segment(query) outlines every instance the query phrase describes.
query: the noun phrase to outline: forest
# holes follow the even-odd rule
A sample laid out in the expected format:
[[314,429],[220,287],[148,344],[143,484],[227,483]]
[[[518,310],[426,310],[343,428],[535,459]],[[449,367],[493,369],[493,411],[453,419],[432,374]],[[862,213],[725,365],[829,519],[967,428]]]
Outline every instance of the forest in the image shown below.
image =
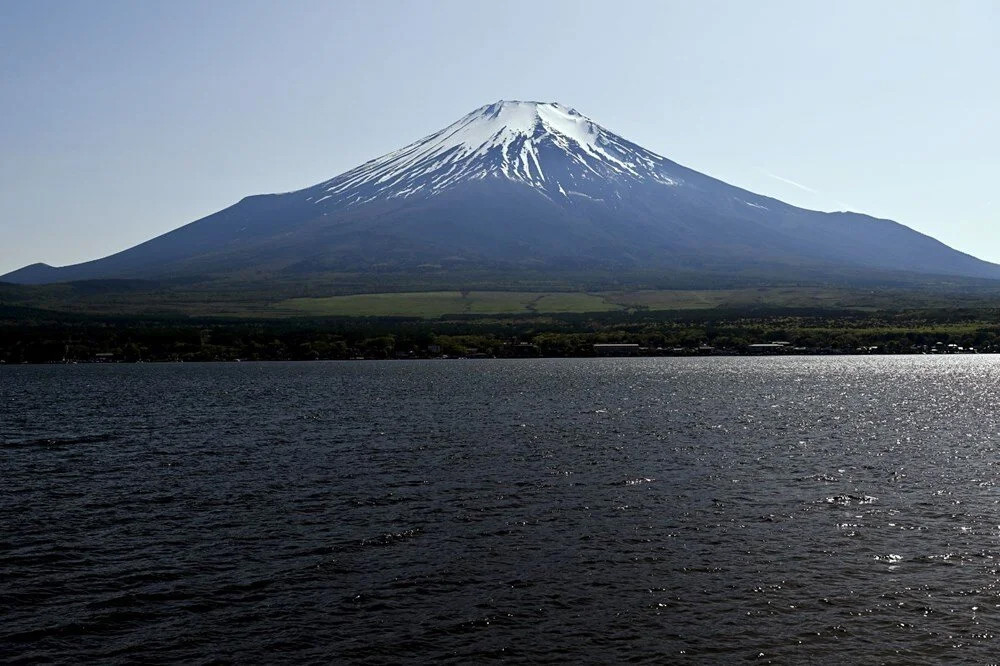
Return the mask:
[[[884,312],[862,312],[789,309],[600,312],[546,315],[452,316],[433,319],[414,317],[357,317],[246,319],[133,316],[126,317],[62,313],[7,305],[0,309],[0,363],[257,361],[463,357],[592,356],[608,353],[593,345],[612,343],[639,345],[626,353],[646,355],[743,354],[763,353],[834,354],[879,353],[992,353],[1000,351],[1000,322],[994,309],[943,309]],[[753,346],[777,342],[788,344],[763,348]]]

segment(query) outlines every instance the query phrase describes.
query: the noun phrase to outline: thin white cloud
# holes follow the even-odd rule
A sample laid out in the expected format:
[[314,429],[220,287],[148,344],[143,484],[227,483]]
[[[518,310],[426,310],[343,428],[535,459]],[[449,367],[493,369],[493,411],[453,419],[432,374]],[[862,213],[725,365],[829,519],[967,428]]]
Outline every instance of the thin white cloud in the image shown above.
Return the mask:
[[769,172],[765,170],[762,170],[766,175],[772,178],[791,185],[805,191],[816,194],[820,194],[817,190],[792,180]]
[[787,184],[799,189],[827,200],[828,203],[835,204],[840,210],[849,211],[855,211],[860,210],[856,207],[839,199],[833,198],[820,191],[785,177],[773,173],[762,167],[756,167],[760,172],[771,178]]

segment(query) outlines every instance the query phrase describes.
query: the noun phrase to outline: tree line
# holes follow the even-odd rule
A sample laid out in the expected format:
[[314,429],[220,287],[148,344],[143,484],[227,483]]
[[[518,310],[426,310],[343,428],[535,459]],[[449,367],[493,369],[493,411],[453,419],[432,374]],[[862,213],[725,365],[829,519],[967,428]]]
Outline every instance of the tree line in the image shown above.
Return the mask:
[[596,343],[638,344],[646,354],[749,353],[753,344],[781,341],[799,353],[902,353],[945,352],[974,349],[980,352],[1000,352],[1000,326],[991,312],[959,311],[880,313],[718,313],[630,313],[572,314],[538,317],[469,317],[440,320],[393,318],[344,318],[321,320],[238,321],[100,317],[11,310],[0,312],[0,362],[9,363],[278,360],[425,358],[443,356],[594,356]]

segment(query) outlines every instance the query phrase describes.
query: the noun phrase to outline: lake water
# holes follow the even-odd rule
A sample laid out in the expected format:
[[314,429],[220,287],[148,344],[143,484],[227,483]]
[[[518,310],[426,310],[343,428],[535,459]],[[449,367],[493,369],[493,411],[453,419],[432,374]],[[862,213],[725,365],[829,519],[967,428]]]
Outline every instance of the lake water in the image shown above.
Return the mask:
[[380,663],[404,661],[641,662],[989,663],[1000,653],[1000,495],[997,441],[1000,400],[1000,357],[841,357],[368,362],[0,367],[0,660],[7,662],[191,662]]

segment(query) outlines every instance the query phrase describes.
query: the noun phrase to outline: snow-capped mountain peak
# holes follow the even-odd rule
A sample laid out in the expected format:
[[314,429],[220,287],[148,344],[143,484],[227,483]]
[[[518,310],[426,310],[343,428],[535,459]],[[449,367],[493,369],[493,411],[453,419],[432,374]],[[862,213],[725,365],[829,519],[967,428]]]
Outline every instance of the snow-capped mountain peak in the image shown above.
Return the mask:
[[681,283],[703,276],[713,286],[724,280],[780,280],[782,275],[805,280],[858,280],[868,270],[873,279],[906,280],[906,273],[1000,279],[1000,266],[983,262],[893,222],[852,214],[831,214],[804,210],[741,189],[670,161],[614,134],[571,108],[555,103],[501,101],[481,107],[430,136],[310,188],[286,193],[248,197],[228,208],[110,257],[63,268],[33,265],[0,278],[5,281],[39,284],[72,280],[182,278],[214,285],[274,274],[284,286],[301,274],[305,284],[341,284],[335,275],[351,276],[343,284],[383,286],[380,275],[395,274],[392,284],[401,284],[411,274],[417,284],[494,284],[503,290],[519,284],[522,269],[526,285],[553,284],[598,284],[583,275],[593,269],[594,279],[616,290],[635,278],[636,284]]
[[547,133],[574,142],[587,152],[597,151],[597,140],[600,130],[598,126],[582,115],[557,103],[524,102],[520,101],[499,101],[499,102],[479,108],[439,133],[441,142],[447,145],[461,145],[474,151],[480,151],[485,147],[499,147],[505,151],[518,138],[537,140]]
[[525,184],[549,195],[569,196],[595,181],[649,180],[666,185],[677,185],[677,177],[669,173],[672,163],[615,135],[573,109],[555,102],[501,101],[477,109],[441,130],[408,146],[366,163],[310,190],[310,200],[315,203],[353,205],[375,200],[435,195],[463,181],[501,178]]

